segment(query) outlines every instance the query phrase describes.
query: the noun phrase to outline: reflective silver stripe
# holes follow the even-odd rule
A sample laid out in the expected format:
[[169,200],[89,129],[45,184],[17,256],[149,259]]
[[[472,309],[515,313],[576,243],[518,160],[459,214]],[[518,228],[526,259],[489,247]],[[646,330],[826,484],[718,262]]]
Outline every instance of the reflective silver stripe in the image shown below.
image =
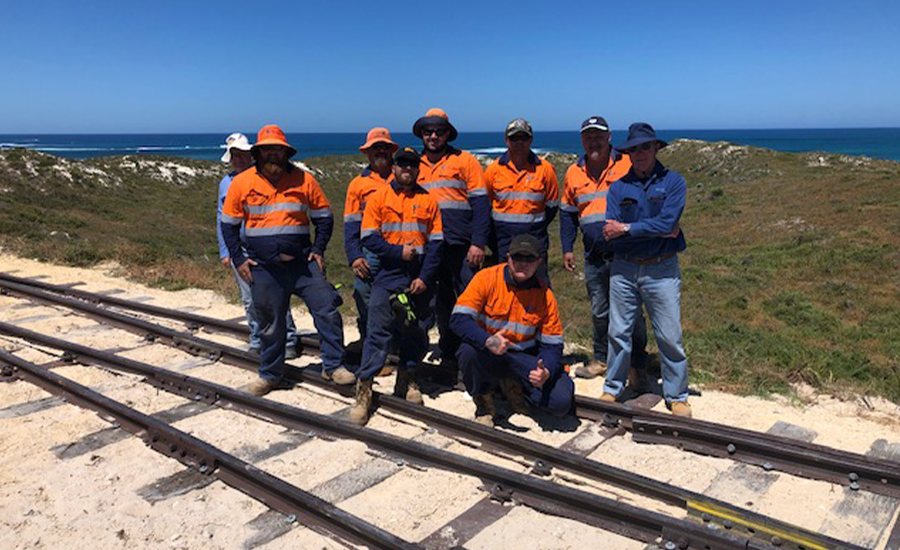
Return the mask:
[[471,207],[468,202],[462,201],[445,201],[437,203],[441,210],[471,210]]
[[246,236],[251,237],[281,235],[310,235],[310,227],[306,225],[301,226],[291,225],[289,226],[276,226],[256,228],[246,228]]
[[361,213],[358,213],[354,214],[344,215],[344,223],[357,221],[361,223],[363,215]]
[[361,231],[361,238],[364,238],[370,235],[372,235],[378,233],[380,234],[380,230],[376,229],[366,229]]
[[576,202],[580,205],[580,204],[591,201],[598,198],[605,198],[607,195],[607,191],[597,191],[599,192],[590,193],[577,196]]
[[526,325],[502,320],[491,319],[484,314],[481,314],[477,317],[487,326],[501,330],[507,330],[525,336],[531,335],[537,332],[537,326]]
[[546,335],[542,334],[538,336],[538,339],[541,343],[551,345],[557,344],[562,345],[564,342],[562,335]]
[[324,209],[320,209],[310,210],[309,213],[310,218],[325,218],[334,217],[329,207]]
[[546,208],[555,208],[559,206],[561,201],[557,200],[550,200],[545,203]]
[[576,213],[580,212],[577,206],[572,206],[568,204],[564,203],[561,203],[560,208],[560,209],[565,212]]
[[497,198],[503,200],[535,200],[535,201],[544,199],[545,195],[541,193],[508,191],[500,192],[496,194]]
[[471,197],[483,196],[487,196],[487,189],[483,188],[476,188],[478,189],[470,190],[467,194]]
[[429,190],[432,189],[444,188],[461,189],[466,189],[468,185],[464,182],[459,180],[438,180],[430,182],[418,184],[424,188]]
[[442,241],[444,238],[443,233],[434,233],[429,235],[428,240],[431,241]]
[[467,306],[459,305],[455,305],[452,311],[452,314],[456,314],[458,313],[472,316],[477,318],[478,314],[476,310]]
[[233,225],[239,225],[244,222],[244,217],[232,217],[221,213],[220,221],[223,223]]
[[536,341],[534,339],[518,343],[512,344],[509,347],[514,350],[520,351],[532,348],[536,345]]
[[291,203],[276,203],[264,205],[244,205],[244,210],[251,214],[265,214],[282,211],[299,212],[308,210],[307,204],[290,202]]
[[534,223],[543,222],[545,218],[545,214],[543,212],[536,214],[515,214],[501,213],[494,211],[492,213],[492,217],[495,221],[519,223]]
[[580,224],[585,224],[596,223],[605,221],[605,213],[599,213],[580,217]]
[[383,223],[381,226],[381,231],[405,231],[427,232],[428,230],[427,225],[413,222],[406,222],[404,223]]

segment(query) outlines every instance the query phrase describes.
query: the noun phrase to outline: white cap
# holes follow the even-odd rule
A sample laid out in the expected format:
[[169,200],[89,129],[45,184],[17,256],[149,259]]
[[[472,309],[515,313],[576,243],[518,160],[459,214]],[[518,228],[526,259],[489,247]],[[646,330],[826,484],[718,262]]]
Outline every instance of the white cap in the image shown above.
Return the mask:
[[224,147],[226,151],[221,158],[221,162],[229,163],[231,160],[231,149],[238,149],[244,151],[251,151],[251,146],[247,137],[241,133],[233,133],[226,138]]

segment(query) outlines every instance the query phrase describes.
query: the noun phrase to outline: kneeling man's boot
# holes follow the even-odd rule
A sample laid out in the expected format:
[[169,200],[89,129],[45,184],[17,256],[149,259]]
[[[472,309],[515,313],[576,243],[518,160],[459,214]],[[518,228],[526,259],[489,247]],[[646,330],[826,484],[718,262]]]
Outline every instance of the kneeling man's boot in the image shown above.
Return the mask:
[[354,405],[349,414],[350,421],[361,426],[365,425],[368,421],[371,413],[373,398],[373,379],[367,380],[358,380],[356,388],[356,400]]
[[504,376],[499,381],[500,389],[510,403],[511,407],[515,413],[527,415],[531,413],[530,408],[525,398],[523,389],[521,383],[512,377]]
[[473,400],[476,406],[475,421],[480,424],[491,427],[493,427],[493,418],[495,415],[495,408],[492,394],[477,394],[473,396]]

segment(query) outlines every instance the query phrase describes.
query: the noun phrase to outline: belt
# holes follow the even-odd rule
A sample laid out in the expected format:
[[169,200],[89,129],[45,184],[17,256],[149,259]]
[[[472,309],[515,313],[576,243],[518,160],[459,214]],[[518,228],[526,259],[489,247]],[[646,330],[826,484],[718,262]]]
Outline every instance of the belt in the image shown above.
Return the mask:
[[622,259],[631,263],[639,265],[653,265],[661,263],[664,261],[676,256],[677,255],[676,251],[658,256],[649,258],[640,258],[627,256],[623,256]]

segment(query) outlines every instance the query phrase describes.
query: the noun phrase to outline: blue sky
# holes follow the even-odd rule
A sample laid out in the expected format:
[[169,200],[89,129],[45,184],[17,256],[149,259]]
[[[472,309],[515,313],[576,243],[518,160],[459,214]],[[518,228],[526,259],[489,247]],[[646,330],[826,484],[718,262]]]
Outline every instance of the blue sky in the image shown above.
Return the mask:
[[590,114],[604,114],[616,129],[640,119],[666,129],[777,128],[900,126],[900,3],[866,1],[811,1],[571,2],[552,5],[548,2],[229,2],[225,1],[67,2],[1,0],[0,34],[5,45],[0,52],[0,133],[219,132],[274,122],[293,132],[361,131],[380,124],[404,132],[429,106],[445,107],[458,129],[472,131],[500,130],[509,119],[524,115],[540,130],[569,130]]

